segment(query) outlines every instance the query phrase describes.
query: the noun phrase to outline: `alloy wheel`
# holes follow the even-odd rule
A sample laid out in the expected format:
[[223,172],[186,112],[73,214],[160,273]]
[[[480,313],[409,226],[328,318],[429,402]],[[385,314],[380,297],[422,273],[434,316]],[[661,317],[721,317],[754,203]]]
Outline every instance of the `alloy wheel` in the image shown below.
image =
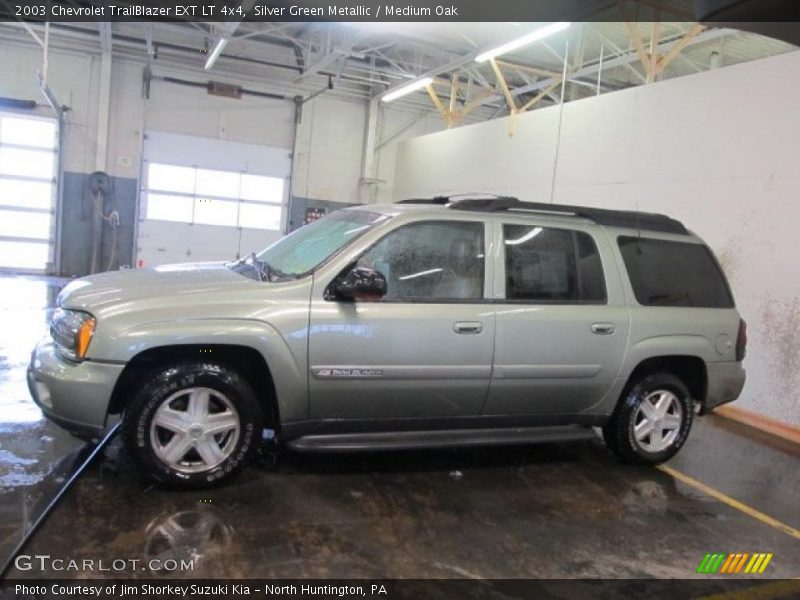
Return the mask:
[[662,389],[651,392],[641,401],[633,417],[634,427],[634,437],[640,448],[649,453],[658,453],[668,448],[675,440],[679,434],[684,418],[682,406],[677,396],[673,392]]
[[241,431],[239,414],[229,399],[219,391],[204,387],[194,387],[178,391],[163,401],[154,414],[150,428],[150,441],[155,455],[171,468],[183,473],[196,473],[210,470],[224,462],[233,452],[236,447]]

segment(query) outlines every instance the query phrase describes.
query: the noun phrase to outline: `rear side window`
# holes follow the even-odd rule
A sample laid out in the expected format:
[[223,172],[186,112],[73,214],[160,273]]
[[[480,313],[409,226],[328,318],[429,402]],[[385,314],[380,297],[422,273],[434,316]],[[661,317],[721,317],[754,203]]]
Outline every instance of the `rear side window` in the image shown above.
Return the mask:
[[506,276],[506,299],[523,301],[547,303],[606,303],[606,290],[601,261],[594,240],[587,234],[570,230],[518,225],[503,225],[504,237]]
[[730,308],[734,306],[733,299],[723,274],[712,254],[705,245],[643,238],[620,236],[618,241],[621,252],[637,301],[645,306],[674,306],[720,308]]

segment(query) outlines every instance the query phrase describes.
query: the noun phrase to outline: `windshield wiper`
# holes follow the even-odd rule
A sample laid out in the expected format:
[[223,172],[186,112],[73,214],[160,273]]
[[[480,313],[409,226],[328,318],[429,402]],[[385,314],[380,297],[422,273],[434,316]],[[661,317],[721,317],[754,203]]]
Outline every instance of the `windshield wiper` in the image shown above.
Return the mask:
[[229,264],[230,267],[235,267],[243,265],[249,265],[258,273],[259,280],[271,282],[280,279],[296,278],[296,275],[289,275],[275,268],[267,262],[258,258],[254,251],[244,256]]
[[265,261],[261,260],[257,258],[253,251],[250,255],[254,265],[258,269],[259,275],[262,281],[272,281],[272,274],[277,275],[273,268]]
[[254,252],[249,255],[251,259],[258,270],[262,281],[274,281],[280,279],[290,278],[290,276],[280,270],[275,268],[266,261],[259,259]]

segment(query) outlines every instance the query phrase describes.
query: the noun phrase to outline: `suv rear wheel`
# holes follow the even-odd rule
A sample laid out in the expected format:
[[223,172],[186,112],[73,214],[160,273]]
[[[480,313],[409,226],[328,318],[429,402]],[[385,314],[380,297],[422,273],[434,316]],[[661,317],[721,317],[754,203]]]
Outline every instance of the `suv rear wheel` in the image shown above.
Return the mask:
[[158,481],[188,487],[201,487],[216,484],[230,477],[248,461],[255,451],[263,428],[263,419],[253,388],[237,372],[222,364],[205,362],[175,364],[155,371],[131,400],[124,414],[123,433],[126,444],[138,462]]
[[624,460],[635,463],[656,464],[666,461],[677,453],[687,439],[693,420],[693,403],[690,392],[682,380],[670,373],[660,372],[646,375],[629,387],[611,419],[603,428],[603,435],[608,448]]

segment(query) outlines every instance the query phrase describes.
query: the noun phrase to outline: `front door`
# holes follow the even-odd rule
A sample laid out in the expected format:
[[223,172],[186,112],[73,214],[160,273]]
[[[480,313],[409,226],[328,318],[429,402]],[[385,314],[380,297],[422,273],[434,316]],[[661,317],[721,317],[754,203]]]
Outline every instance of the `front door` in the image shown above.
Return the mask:
[[[359,257],[354,266],[371,268],[382,273],[387,282],[387,294],[381,298],[341,301],[325,299],[326,280],[315,282],[311,304],[309,354],[310,375],[309,379],[311,419],[386,420],[477,416],[486,397],[491,374],[494,334],[494,308],[489,300],[492,273],[485,256],[489,234],[483,221],[463,219],[413,222],[395,228]],[[401,429],[405,422],[393,421]],[[404,424],[413,428],[413,421]]]
[[593,238],[588,232],[509,222],[498,226],[498,275],[495,282],[496,296],[496,347],[493,377],[484,415],[570,415],[590,411],[609,392],[623,361],[629,326],[629,315],[618,279],[612,276],[616,269],[606,237]]

